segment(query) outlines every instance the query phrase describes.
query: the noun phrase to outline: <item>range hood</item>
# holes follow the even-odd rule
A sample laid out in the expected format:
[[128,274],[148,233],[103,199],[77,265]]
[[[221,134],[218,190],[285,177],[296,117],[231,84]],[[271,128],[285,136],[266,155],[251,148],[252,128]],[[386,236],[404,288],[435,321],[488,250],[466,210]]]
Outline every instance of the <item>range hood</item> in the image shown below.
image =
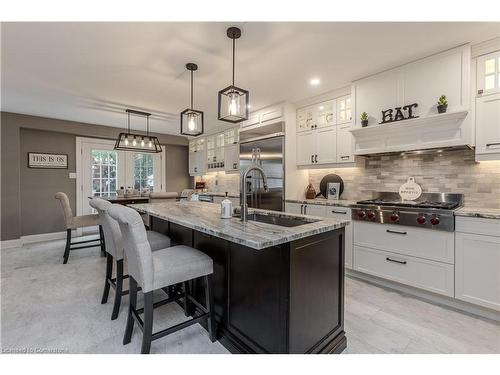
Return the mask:
[[434,114],[423,117],[384,124],[370,125],[366,127],[355,127],[350,130],[354,139],[354,155],[360,156],[383,155],[411,152],[420,153],[426,150],[431,150],[435,152],[453,149],[471,149],[473,144],[473,136],[467,110],[462,110],[439,114]]

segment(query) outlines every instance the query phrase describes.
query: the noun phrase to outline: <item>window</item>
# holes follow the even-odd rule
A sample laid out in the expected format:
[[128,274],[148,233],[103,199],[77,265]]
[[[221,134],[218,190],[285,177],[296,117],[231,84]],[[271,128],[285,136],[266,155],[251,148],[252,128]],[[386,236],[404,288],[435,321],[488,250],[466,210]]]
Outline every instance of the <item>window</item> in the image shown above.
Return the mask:
[[477,84],[478,94],[482,95],[495,93],[500,91],[500,51],[499,51],[478,58],[477,73]]
[[92,150],[91,160],[92,166],[92,196],[104,196],[116,194],[117,180],[117,153],[114,151],[108,151]]
[[154,185],[154,168],[153,155],[144,153],[135,153],[133,163],[134,161],[134,184],[134,189],[141,191],[145,188],[149,188],[150,191],[153,191]]

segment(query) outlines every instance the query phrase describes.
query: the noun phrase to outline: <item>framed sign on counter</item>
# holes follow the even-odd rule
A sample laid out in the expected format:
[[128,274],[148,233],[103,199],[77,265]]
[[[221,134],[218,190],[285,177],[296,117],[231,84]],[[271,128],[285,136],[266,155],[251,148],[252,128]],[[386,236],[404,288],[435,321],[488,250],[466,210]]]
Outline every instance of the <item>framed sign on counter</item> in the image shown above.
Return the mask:
[[68,169],[68,154],[37,153],[33,152],[28,152],[28,167],[31,168],[54,169]]

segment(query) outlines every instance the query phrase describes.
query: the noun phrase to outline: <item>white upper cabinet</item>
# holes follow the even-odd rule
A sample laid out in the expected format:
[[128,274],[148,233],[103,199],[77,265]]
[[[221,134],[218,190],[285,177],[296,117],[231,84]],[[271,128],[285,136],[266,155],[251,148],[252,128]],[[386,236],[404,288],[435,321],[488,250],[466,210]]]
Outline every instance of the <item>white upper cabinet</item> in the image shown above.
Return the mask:
[[476,94],[478,96],[482,96],[486,95],[500,92],[500,50],[477,58],[477,80],[476,85],[477,89]]
[[351,95],[346,95],[346,96],[338,98],[336,101],[336,112],[337,124],[340,124],[351,123],[352,119],[352,114]]
[[500,159],[500,92],[495,94],[482,96],[476,99],[476,158],[478,161],[485,160],[495,160]]
[[316,135],[316,142],[315,147],[314,164],[328,164],[337,162],[337,126],[329,126],[331,127],[318,129],[315,133]]
[[350,94],[345,96],[300,108],[297,111],[297,165],[312,165],[346,163],[354,163],[352,134],[349,131],[352,125],[352,107]]
[[260,124],[264,125],[282,121],[284,120],[284,109],[282,104],[278,105],[275,105],[267,107],[257,111],[255,111],[249,114],[249,119],[241,123],[241,127],[243,128],[251,126],[255,126]]
[[352,124],[348,122],[347,124],[337,125],[337,145],[336,150],[337,154],[336,161],[338,163],[350,163],[354,162],[353,149],[353,137],[350,131]]
[[[355,125],[351,130],[354,137],[354,154],[358,155],[428,149],[455,146],[474,145],[473,121],[468,113],[470,106],[471,51],[469,45],[464,45],[357,81],[353,83]],[[394,119],[398,106],[404,116],[404,120],[382,123],[382,111],[391,110]],[[448,102],[446,113],[438,114],[437,103],[440,95],[446,95]],[[368,126],[362,129],[360,117],[364,111],[368,114]],[[411,108],[413,118],[409,120]],[[414,104],[418,105],[415,107],[406,107]]]
[[189,142],[189,173],[191,176],[198,175],[202,174],[206,172],[206,149],[205,138],[199,138],[193,140]]
[[322,127],[327,127],[336,124],[336,101],[332,100],[331,101],[327,101],[319,104],[313,107],[313,111],[315,119],[315,127],[321,128]]

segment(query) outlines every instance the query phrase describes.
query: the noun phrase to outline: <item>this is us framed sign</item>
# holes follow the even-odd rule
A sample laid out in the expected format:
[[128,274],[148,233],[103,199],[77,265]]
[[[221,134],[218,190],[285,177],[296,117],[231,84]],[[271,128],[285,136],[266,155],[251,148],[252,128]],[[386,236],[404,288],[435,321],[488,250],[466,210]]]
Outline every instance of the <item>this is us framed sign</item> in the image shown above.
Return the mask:
[[28,152],[28,167],[31,168],[56,169],[68,169],[68,155],[66,154],[37,153],[34,152]]

